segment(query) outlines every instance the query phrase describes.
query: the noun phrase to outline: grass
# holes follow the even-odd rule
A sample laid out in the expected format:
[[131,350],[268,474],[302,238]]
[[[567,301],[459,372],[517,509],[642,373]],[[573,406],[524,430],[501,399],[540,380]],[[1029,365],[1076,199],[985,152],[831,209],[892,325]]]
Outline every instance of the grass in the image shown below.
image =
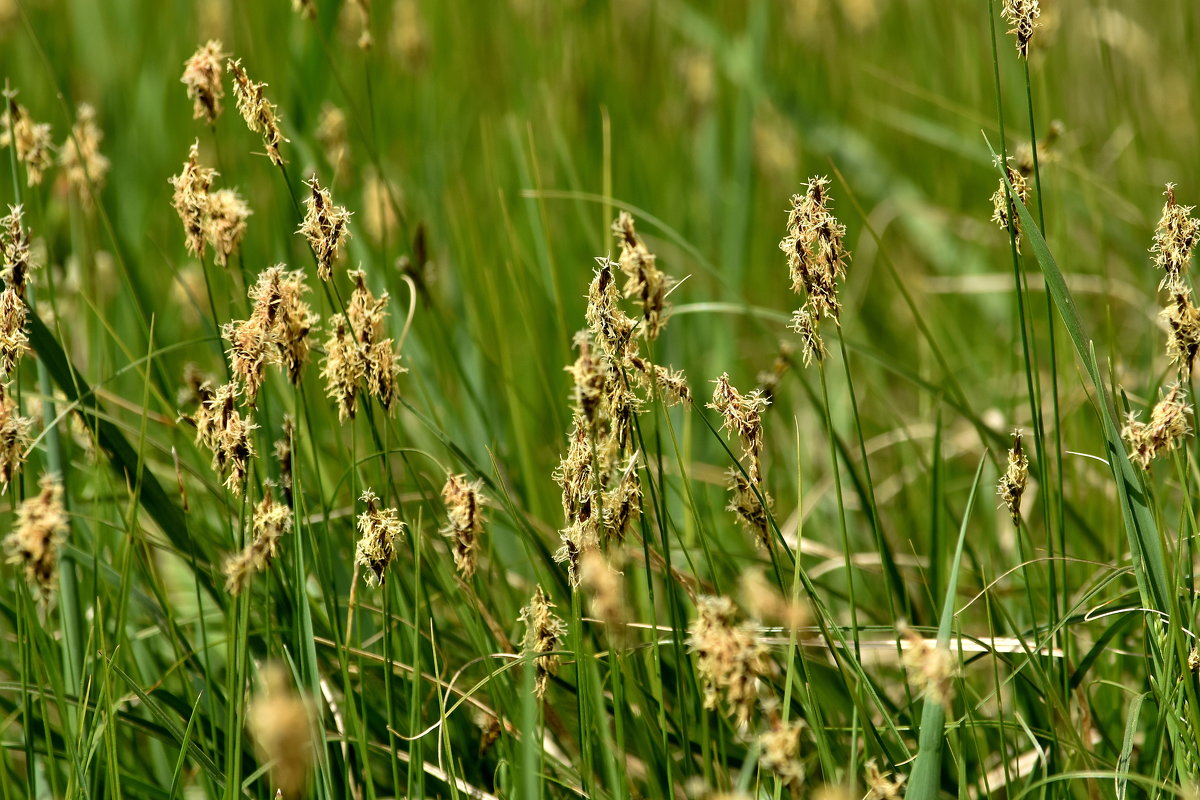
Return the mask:
[[[80,102],[94,107],[110,169],[73,182],[56,162],[37,186],[13,147],[0,203],[22,206],[35,266],[23,300],[30,349],[6,379],[6,395],[31,423],[23,464],[0,499],[6,536],[23,528],[47,473],[63,486],[64,539],[48,583],[29,582],[19,553],[0,572],[0,800],[28,797],[595,797],[1174,797],[1200,789],[1194,534],[1200,479],[1191,435],[1142,469],[1123,427],[1131,410],[1144,422],[1178,376],[1164,349],[1162,276],[1149,253],[1168,181],[1184,206],[1199,203],[1197,11],[1184,1],[1046,4],[1027,59],[1020,59],[997,0],[957,3],[616,1],[449,3],[317,1],[308,19],[283,2],[0,1],[0,66],[32,121],[50,123],[57,156],[84,143],[72,129]],[[297,383],[272,364],[255,403],[245,478],[228,481],[196,434],[187,365],[221,385],[237,374],[221,326],[254,317],[248,290],[277,263],[300,271],[317,324]],[[592,336],[606,391],[632,386],[641,406],[623,428],[609,403],[572,451],[574,332],[586,327],[598,257],[621,255],[610,226],[621,211],[674,280],[666,328],[650,339],[636,298],[621,300],[641,360],[684,372],[694,400],[680,404]],[[805,366],[782,239],[790,200],[813,176],[829,176],[829,207],[846,229],[840,324],[821,322],[827,358]],[[224,112],[211,126],[194,117],[180,76],[188,56],[216,37],[279,108],[284,165],[274,165],[236,110],[228,74]],[[227,267],[187,251],[170,184],[195,140],[217,188],[236,188],[253,212]],[[347,314],[349,335],[391,339],[403,367],[394,399],[362,393],[354,419],[341,419],[322,374],[333,315]],[[311,175],[353,216],[330,282],[322,281],[301,226]],[[237,595],[226,588],[225,559],[256,540],[268,492],[293,522]],[[637,513],[576,585],[558,549],[631,499]],[[378,582],[356,556],[365,512],[367,489],[404,524]],[[1029,476],[1016,527],[994,494],[1016,428],[1023,429]],[[706,403],[724,372],[744,403],[765,392],[760,428],[739,429]],[[521,614],[540,585],[561,621],[528,640]],[[442,498],[448,476],[460,475],[486,499],[481,518]],[[727,509],[729,471],[743,479],[742,506],[763,509],[752,532]],[[476,534],[475,572],[462,572],[446,529]],[[356,268],[388,316],[354,312]],[[1031,152],[1025,196],[996,160]],[[1015,225],[988,222],[998,185]],[[566,509],[556,476],[580,478]],[[633,483],[613,490],[633,457]]]

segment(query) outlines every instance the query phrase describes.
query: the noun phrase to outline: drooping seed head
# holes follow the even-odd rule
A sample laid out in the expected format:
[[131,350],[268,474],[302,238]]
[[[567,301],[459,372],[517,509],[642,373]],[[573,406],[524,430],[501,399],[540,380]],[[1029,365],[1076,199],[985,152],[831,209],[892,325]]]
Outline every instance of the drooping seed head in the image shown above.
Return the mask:
[[213,125],[222,113],[222,100],[225,94],[222,82],[223,74],[223,64],[229,54],[222,52],[222,43],[218,40],[210,40],[198,50],[185,62],[185,70],[180,80],[187,87],[187,97],[193,101],[193,119],[204,119],[209,126]]
[[1149,423],[1138,422],[1137,412],[1131,412],[1122,431],[1122,436],[1129,447],[1131,460],[1148,470],[1152,461],[1163,452],[1168,452],[1181,446],[1185,438],[1192,433],[1188,418],[1192,410],[1179,383],[1170,386],[1167,394],[1154,406]]

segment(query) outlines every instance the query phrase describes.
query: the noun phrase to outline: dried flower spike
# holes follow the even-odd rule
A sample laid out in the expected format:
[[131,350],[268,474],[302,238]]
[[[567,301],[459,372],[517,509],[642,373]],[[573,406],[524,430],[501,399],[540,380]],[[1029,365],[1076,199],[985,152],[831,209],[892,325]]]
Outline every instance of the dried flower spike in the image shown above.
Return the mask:
[[226,476],[225,485],[236,495],[240,495],[255,451],[251,432],[258,427],[249,417],[243,418],[237,408],[237,400],[241,391],[235,383],[229,383],[214,391],[209,387],[203,387],[202,401],[195,417],[197,429],[197,442],[209,448],[213,453],[213,468]]
[[469,578],[475,573],[479,537],[483,531],[482,509],[488,503],[482,492],[482,483],[478,481],[468,482],[465,475],[448,475],[442,490],[442,498],[446,508],[448,522],[441,532],[451,540],[455,565],[464,578]]
[[803,763],[799,758],[800,740],[803,724],[798,720],[785,723],[777,720],[770,729],[759,735],[758,741],[761,748],[760,765],[765,769],[775,774],[783,786],[798,788],[803,784],[805,774]]
[[819,319],[807,304],[803,307],[793,312],[790,328],[800,335],[803,362],[806,367],[811,365],[814,360],[821,364],[828,354],[819,327]]
[[1185,289],[1174,294],[1174,302],[1160,312],[1160,317],[1165,323],[1168,329],[1166,352],[1169,359],[1176,367],[1185,381],[1190,378],[1195,360],[1200,348],[1200,311],[1192,302],[1189,290]]
[[1167,198],[1155,232],[1151,251],[1155,265],[1165,273],[1158,288],[1167,290],[1174,294],[1181,294],[1187,291],[1184,275],[1200,235],[1200,220],[1192,216],[1193,207],[1179,205],[1175,199],[1175,184],[1167,184],[1164,194]]
[[736,608],[729,598],[721,596],[702,596],[697,602],[698,615],[689,628],[688,648],[697,658],[697,672],[704,687],[704,708],[717,709],[722,696],[739,726],[744,727],[748,725],[757,700],[759,678],[765,675],[769,665],[765,647],[759,640],[753,627],[744,623],[738,625]]
[[793,292],[805,294],[805,304],[809,307],[814,318],[829,317],[837,320],[840,313],[837,281],[843,278],[849,254],[844,247],[845,228],[828,209],[828,177],[813,176],[806,185],[806,193],[793,195],[788,219],[787,234],[778,246],[787,256]]
[[252,82],[242,67],[240,60],[229,59],[226,64],[234,78],[234,93],[238,110],[251,131],[262,135],[267,154],[274,165],[282,166],[284,162],[278,148],[281,143],[289,141],[281,133],[275,105],[266,100],[263,90],[268,84]]
[[22,566],[27,581],[42,602],[46,602],[53,592],[58,576],[59,551],[69,531],[68,519],[62,500],[62,484],[54,477],[46,474],[39,482],[40,492],[22,502],[17,511],[15,529],[4,539],[4,548],[8,556],[8,562]]
[[344,207],[333,205],[329,191],[320,186],[318,180],[314,175],[308,183],[310,194],[305,200],[306,214],[297,232],[306,238],[317,261],[319,278],[325,282],[331,279],[333,266],[345,242],[350,236],[348,229],[350,214]]
[[666,322],[668,305],[665,298],[674,284],[674,280],[656,267],[656,256],[650,252],[635,230],[634,218],[629,213],[622,211],[611,227],[620,247],[619,267],[628,278],[623,291],[624,297],[638,297],[642,307],[642,334],[649,340],[656,339]]
[[16,91],[9,91],[4,94],[8,107],[0,119],[0,147],[15,147],[17,159],[27,167],[27,185],[31,187],[41,184],[45,173],[53,164],[53,150],[51,126],[47,123],[34,123],[25,107],[15,101]]
[[188,157],[180,174],[170,178],[169,182],[174,189],[172,203],[183,224],[187,251],[202,258],[205,245],[208,222],[209,207],[208,194],[214,179],[218,173],[213,169],[201,166],[199,160],[199,145],[197,139],[190,147]]
[[907,777],[903,775],[894,775],[890,772],[883,772],[879,769],[874,760],[870,760],[865,764],[866,781],[868,788],[868,793],[865,800],[901,800],[904,796],[903,786]]
[[553,612],[555,605],[550,602],[540,584],[535,590],[528,605],[521,610],[520,617],[526,627],[523,644],[525,652],[533,654],[536,672],[534,685],[536,698],[543,698],[551,675],[557,671],[560,659],[554,652],[559,649],[567,631],[563,620]]
[[246,231],[247,219],[252,212],[239,193],[232,189],[221,189],[208,194],[202,225],[205,238],[214,248],[214,262],[222,267],[227,267],[229,257],[240,245]]
[[187,87],[187,96],[193,100],[193,118],[205,120],[211,127],[222,113],[222,102],[225,92],[222,84],[223,63],[229,54],[222,52],[222,43],[218,40],[210,40],[195,52],[185,63],[185,70],[180,80]]
[[26,451],[31,443],[30,431],[34,420],[20,415],[17,404],[12,398],[7,385],[0,383],[0,488],[6,491],[9,485],[24,463]]
[[3,266],[0,275],[6,284],[0,294],[0,374],[7,375],[12,373],[23,355],[29,350],[26,326],[28,311],[24,298],[32,266],[29,259],[30,239],[28,231],[22,223],[22,206],[10,206],[10,213],[0,220],[0,254],[3,258]]
[[1166,396],[1154,406],[1149,424],[1138,421],[1136,412],[1131,412],[1122,431],[1122,435],[1129,447],[1131,460],[1148,470],[1151,463],[1161,452],[1175,450],[1191,432],[1188,416],[1192,411],[1184,395],[1181,385],[1177,383],[1171,386]]
[[252,574],[266,570],[277,553],[278,545],[283,535],[291,530],[293,521],[292,512],[288,506],[276,502],[268,489],[262,500],[255,507],[252,525],[253,539],[243,550],[228,557],[224,562],[223,571],[226,577],[226,590],[234,595],[240,594],[248,585]]
[[1028,59],[1029,45],[1035,31],[1039,27],[1040,7],[1039,0],[1006,0],[1000,14],[1010,26],[1007,32],[1015,36],[1017,51],[1022,58]]
[[310,767],[313,757],[313,743],[312,730],[314,713],[311,704],[294,689],[289,671],[281,664],[268,664],[261,670],[262,689],[252,700],[247,711],[247,725],[254,741],[260,762],[270,767],[270,780],[278,798],[300,798],[307,787]]
[[723,373],[716,381],[712,402],[706,406],[716,411],[723,416],[723,429],[736,433],[741,439],[743,446],[743,453],[749,462],[748,470],[752,481],[758,482],[761,478],[760,458],[764,443],[761,416],[769,404],[760,391],[755,390],[743,395],[731,384],[727,373]]
[[105,182],[111,163],[100,151],[100,143],[104,135],[95,122],[96,112],[88,103],[78,105],[76,121],[69,136],[60,149],[60,161],[66,180],[79,198],[84,207],[91,209],[94,195],[98,195]]
[[1028,479],[1028,459],[1022,448],[1022,432],[1018,430],[1013,433],[1013,445],[1009,452],[1006,471],[1000,478],[997,488],[997,493],[1010,514],[1014,526],[1019,526],[1021,519],[1021,503]]
[[366,510],[357,517],[357,525],[360,535],[356,550],[356,563],[367,568],[366,578],[368,585],[377,586],[384,582],[386,570],[396,557],[395,545],[403,535],[406,525],[399,520],[397,508],[379,508],[379,497],[368,488],[362,494],[360,500],[366,504]]
[[1019,200],[1022,204],[1027,205],[1029,201],[1030,186],[1023,175],[1008,165],[1004,165],[1012,190],[1012,198],[1010,198],[1008,185],[1002,177],[999,182],[999,186],[991,197],[993,212],[991,219],[998,227],[1011,231],[1017,252],[1019,253],[1022,236],[1022,232],[1015,200]]

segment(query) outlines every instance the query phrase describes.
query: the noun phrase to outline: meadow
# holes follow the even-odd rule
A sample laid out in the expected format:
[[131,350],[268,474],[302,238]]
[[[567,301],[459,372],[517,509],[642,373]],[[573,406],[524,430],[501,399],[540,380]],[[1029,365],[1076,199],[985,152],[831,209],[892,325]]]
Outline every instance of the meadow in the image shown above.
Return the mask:
[[1200,448],[1193,434],[1200,319],[1189,274],[1200,231],[1200,7],[1187,0],[609,0],[0,0],[0,257],[0,798],[693,798],[697,800],[1200,797],[1200,599],[1196,588]]

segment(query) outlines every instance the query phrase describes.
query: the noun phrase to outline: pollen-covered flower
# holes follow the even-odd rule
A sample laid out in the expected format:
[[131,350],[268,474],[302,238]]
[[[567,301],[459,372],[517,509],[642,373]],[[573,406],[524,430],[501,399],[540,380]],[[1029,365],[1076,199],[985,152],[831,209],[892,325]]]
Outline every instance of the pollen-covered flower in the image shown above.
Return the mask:
[[903,786],[907,777],[903,775],[894,775],[890,772],[883,772],[879,769],[874,760],[868,760],[865,765],[866,779],[868,790],[865,800],[901,800],[904,796]]
[[801,733],[803,729],[802,723],[798,720],[787,722],[775,720],[769,729],[758,736],[758,742],[761,748],[760,765],[777,777],[782,785],[797,788],[802,785],[805,773],[803,763],[799,757]]
[[201,166],[199,160],[199,140],[195,140],[189,150],[189,155],[180,174],[168,180],[174,189],[172,203],[184,226],[185,240],[188,251],[202,258],[205,245],[209,210],[209,191],[217,172],[213,169]]
[[599,266],[589,287],[588,302],[585,317],[594,340],[599,344],[604,355],[619,362],[624,362],[630,348],[630,341],[636,323],[618,305],[618,296],[613,269],[617,264],[607,258],[601,257],[596,259]]
[[821,364],[828,354],[819,327],[819,319],[807,304],[803,307],[793,312],[790,328],[800,335],[803,362],[806,367],[811,365],[814,360]]
[[722,428],[738,435],[742,442],[744,455],[749,461],[749,471],[752,480],[757,481],[761,478],[760,458],[764,442],[762,423],[762,415],[769,403],[759,390],[754,390],[744,395],[732,386],[727,373],[723,373],[716,381],[712,402],[706,406],[716,411],[724,418]]
[[1174,364],[1185,380],[1190,378],[1193,365],[1200,348],[1200,311],[1192,302],[1189,290],[1183,289],[1175,293],[1173,302],[1160,312],[1160,317],[1167,326],[1168,332],[1166,351],[1169,360]]
[[686,378],[682,371],[674,370],[665,366],[653,364],[633,353],[630,357],[630,363],[635,369],[634,376],[647,388],[655,387],[662,392],[661,396],[667,406],[680,405],[690,405],[692,401],[692,394]]
[[1039,27],[1040,7],[1039,0],[1005,0],[1001,13],[1006,22],[1011,26],[1007,32],[1014,35],[1017,51],[1022,58],[1028,58],[1029,45],[1035,31]]
[[449,523],[442,529],[442,534],[451,540],[456,568],[467,579],[475,573],[479,537],[483,531],[483,507],[488,503],[482,492],[481,481],[468,481],[465,475],[448,475],[441,492]]
[[1149,469],[1151,463],[1161,452],[1175,450],[1191,432],[1188,416],[1192,410],[1187,401],[1180,384],[1176,383],[1171,386],[1166,396],[1155,405],[1148,423],[1138,422],[1136,412],[1131,412],[1121,434],[1130,448],[1130,459],[1145,469]]
[[998,482],[997,493],[1010,514],[1014,526],[1019,526],[1021,519],[1021,501],[1027,485],[1029,462],[1022,446],[1022,432],[1018,430],[1013,433],[1013,445],[1008,454],[1007,469]]
[[35,123],[24,106],[15,101],[16,92],[6,92],[7,109],[0,119],[0,147],[15,147],[17,159],[25,165],[27,173],[27,185],[31,187],[41,184],[45,173],[53,164],[53,150],[51,126],[47,123]]
[[226,590],[234,595],[240,594],[248,585],[253,574],[264,571],[275,557],[282,537],[291,530],[293,522],[292,510],[287,506],[276,502],[268,489],[263,498],[254,509],[252,525],[253,539],[243,550],[226,558],[222,569],[226,579]]
[[623,541],[631,523],[640,516],[643,496],[641,482],[638,473],[638,454],[634,453],[619,472],[619,476],[604,496],[603,518],[605,538],[610,541]]
[[793,195],[788,218],[787,234],[778,246],[787,256],[793,292],[805,294],[805,305],[810,307],[815,318],[828,317],[838,320],[840,312],[837,281],[843,278],[849,254],[844,247],[845,228],[829,210],[828,177],[813,176],[807,184],[805,193]]
[[329,335],[325,344],[325,357],[322,364],[321,377],[325,382],[327,396],[335,401],[341,421],[354,418],[357,410],[359,388],[365,377],[365,362],[359,345],[343,314],[333,314],[328,320]]
[[29,350],[26,326],[28,311],[24,298],[32,266],[29,255],[30,245],[29,234],[22,221],[22,207],[10,205],[10,213],[0,220],[0,254],[3,258],[3,265],[0,273],[5,285],[0,294],[0,374],[7,375],[12,373],[23,355]]
[[261,134],[269,158],[276,166],[284,163],[278,148],[280,144],[288,141],[281,132],[275,106],[265,98],[263,90],[268,84],[252,82],[241,65],[241,60],[228,59],[227,66],[234,78],[234,94],[238,110],[252,132]]
[[384,582],[386,570],[396,557],[396,543],[403,536],[406,526],[399,520],[397,508],[380,508],[378,496],[368,488],[359,498],[366,506],[366,510],[357,517],[357,525],[360,537],[356,547],[356,564],[367,568],[366,577],[368,585],[377,586]]
[[764,550],[770,550],[770,523],[769,510],[773,501],[762,482],[749,479],[742,470],[735,466],[727,472],[730,501],[726,509],[734,513],[749,533],[753,535],[756,544]]
[[1015,200],[1019,200],[1022,204],[1027,205],[1029,201],[1030,187],[1025,177],[1006,163],[1005,168],[1013,192],[1010,198],[1008,185],[1003,178],[999,180],[999,186],[990,198],[993,206],[992,222],[1003,229],[1011,230],[1017,252],[1020,252],[1022,232]]
[[769,664],[765,647],[759,640],[754,627],[737,621],[737,609],[729,598],[721,596],[702,596],[697,601],[698,615],[689,628],[688,649],[695,655],[697,672],[703,685],[705,709],[716,710],[723,699],[740,727],[748,725],[758,697],[758,682],[767,672]]
[[4,547],[10,563],[22,566],[27,581],[42,601],[46,601],[52,593],[58,577],[59,551],[69,531],[68,519],[62,500],[62,484],[55,478],[47,474],[39,481],[40,493],[24,500],[17,509],[14,531],[5,538]]
[[210,40],[195,52],[185,63],[185,70],[180,80],[187,87],[187,96],[194,101],[193,119],[205,119],[211,127],[222,113],[222,100],[225,94],[222,82],[223,72],[223,64],[228,55],[222,51],[222,43],[218,40]]
[[91,208],[93,194],[98,194],[105,182],[111,163],[100,151],[100,143],[103,138],[103,133],[96,123],[96,113],[91,105],[84,103],[78,106],[76,121],[70,134],[60,149],[60,162],[67,182],[74,190],[85,208]]
[[248,472],[249,464],[255,454],[252,432],[258,427],[249,416],[243,417],[237,407],[237,399],[241,393],[236,383],[228,383],[213,391],[207,386],[203,387],[202,399],[195,418],[197,429],[197,443],[204,445],[213,453],[213,469],[226,476],[225,485],[236,495],[240,495]]
[[923,695],[944,706],[948,704],[953,696],[953,682],[957,672],[957,664],[953,654],[949,649],[941,647],[921,636],[918,632],[904,624],[900,624],[900,631],[905,640],[903,663],[911,678],[916,684]]
[[31,443],[30,431],[34,420],[20,415],[17,403],[12,399],[8,386],[0,382],[0,488],[5,490],[24,463],[26,451]]
[[575,345],[580,353],[574,364],[564,368],[573,377],[572,401],[580,409],[590,425],[596,424],[605,396],[606,375],[600,360],[593,352],[591,337],[587,331],[579,331],[575,337]]
[[252,212],[239,193],[232,189],[221,189],[207,194],[207,202],[202,222],[204,238],[213,246],[215,263],[223,267],[227,266],[229,257],[240,245],[246,230],[248,217]]
[[1200,235],[1200,220],[1192,216],[1193,207],[1178,205],[1175,195],[1175,185],[1168,183],[1164,193],[1167,198],[1155,232],[1151,251],[1155,265],[1165,273],[1159,287],[1175,294],[1181,294],[1187,291],[1183,275],[1187,268]]
[[628,278],[622,293],[627,297],[636,297],[642,305],[642,333],[648,340],[656,339],[666,322],[668,305],[665,298],[674,284],[674,280],[656,267],[656,256],[650,252],[635,230],[634,219],[629,213],[622,211],[611,227],[620,247],[619,267]]
[[534,662],[536,671],[535,680],[535,694],[539,699],[544,696],[550,676],[557,671],[560,659],[554,652],[559,649],[567,631],[563,620],[552,611],[556,607],[547,597],[540,584],[535,590],[529,604],[521,611],[520,616],[526,627],[523,645],[525,652],[535,655]]
[[343,207],[334,205],[328,190],[321,187],[315,175],[308,183],[310,194],[305,200],[306,214],[297,232],[304,236],[310,245],[318,264],[318,277],[325,282],[331,279],[333,266],[350,234],[348,228],[350,213]]
[[303,796],[308,783],[309,772],[314,755],[313,728],[315,716],[312,704],[295,690],[288,670],[280,664],[267,664],[260,673],[262,687],[249,704],[247,711],[247,726],[254,741],[260,762],[269,769],[270,783],[276,797],[292,800]]

